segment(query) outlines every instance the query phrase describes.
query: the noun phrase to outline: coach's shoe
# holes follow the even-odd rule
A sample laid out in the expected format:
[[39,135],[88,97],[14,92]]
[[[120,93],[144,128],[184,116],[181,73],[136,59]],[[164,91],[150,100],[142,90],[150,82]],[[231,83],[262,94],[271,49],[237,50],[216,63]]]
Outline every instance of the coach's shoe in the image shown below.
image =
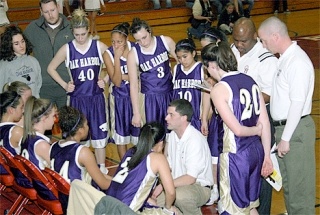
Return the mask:
[[206,204],[206,205],[210,205],[214,204],[214,202],[218,200],[219,196],[219,194],[218,189],[216,184],[215,183],[211,191],[211,196],[209,200]]

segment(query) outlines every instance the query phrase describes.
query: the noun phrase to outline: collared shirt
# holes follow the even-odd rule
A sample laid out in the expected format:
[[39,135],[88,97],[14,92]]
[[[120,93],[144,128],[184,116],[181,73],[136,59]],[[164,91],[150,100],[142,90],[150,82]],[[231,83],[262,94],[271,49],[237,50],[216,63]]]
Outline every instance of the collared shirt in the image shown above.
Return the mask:
[[287,119],[291,102],[294,101],[303,102],[304,104],[302,115],[303,116],[307,115],[311,113],[312,103],[312,97],[314,89],[314,68],[312,63],[305,51],[300,48],[294,40],[291,45],[287,49],[280,57],[278,63],[278,70],[273,82],[273,86],[270,101],[270,105],[271,115],[273,119],[277,121]]
[[173,180],[174,179],[187,174],[195,178],[197,182],[201,184],[201,186],[213,185],[212,167],[210,150],[206,139],[199,131],[189,124],[180,140],[174,131],[169,134],[167,138],[168,150],[168,161],[172,171]]
[[240,53],[234,44],[231,45],[231,48],[237,60],[238,66],[238,71],[246,74],[252,77],[259,86],[262,92],[270,96],[271,94],[271,90],[274,76],[277,70],[277,63],[278,59],[271,53],[267,49],[263,48],[263,46],[258,37],[257,42],[250,51],[240,57]]

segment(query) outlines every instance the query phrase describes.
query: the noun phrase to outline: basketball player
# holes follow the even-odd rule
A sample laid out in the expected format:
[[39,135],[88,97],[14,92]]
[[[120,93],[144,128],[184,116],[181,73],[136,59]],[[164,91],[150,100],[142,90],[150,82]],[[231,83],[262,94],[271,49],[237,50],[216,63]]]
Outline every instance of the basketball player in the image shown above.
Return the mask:
[[184,99],[188,100],[191,104],[194,111],[192,116],[191,123],[196,129],[201,130],[201,122],[202,96],[203,92],[199,88],[195,88],[194,83],[202,84],[205,77],[203,67],[201,62],[196,62],[196,47],[194,41],[191,39],[184,39],[179,41],[176,45],[175,51],[179,62],[174,68],[173,79],[173,100],[178,99]]
[[[91,177],[97,186],[98,185],[100,189],[107,190],[111,181],[111,176],[103,175],[96,163],[94,155],[90,149],[81,144],[81,140],[86,139],[89,130],[87,121],[84,115],[78,110],[72,107],[64,106],[59,109],[59,124],[62,130],[64,139],[56,142],[51,145],[50,154],[51,168],[57,172],[70,183],[74,180],[77,179],[84,181],[91,184]],[[67,197],[61,196],[60,200],[62,203],[65,209],[67,205]]]
[[[121,161],[127,149],[127,144],[131,143],[136,144],[140,130],[139,128],[133,126],[132,124],[128,125],[132,118],[132,107],[130,99],[130,87],[128,75],[127,62],[128,53],[134,45],[134,43],[128,41],[130,23],[121,23],[113,28],[111,35],[112,45],[103,55],[104,62],[105,62],[108,74],[105,79],[111,79],[111,84],[109,90],[109,96],[110,126],[110,136],[117,146],[119,156]],[[109,80],[105,80],[106,83]]]
[[[107,169],[105,167],[105,148],[107,143],[108,131],[106,109],[106,104],[104,94],[104,81],[99,78],[103,61],[102,54],[107,48],[105,44],[99,41],[93,40],[89,37],[88,31],[89,27],[89,22],[84,11],[79,9],[74,11],[71,24],[72,29],[75,39],[61,47],[51,62],[48,67],[48,72],[52,78],[66,90],[69,96],[69,105],[78,109],[86,116],[90,130],[90,134],[88,137],[91,141],[93,148],[95,148],[95,154],[97,162],[100,166],[101,172],[106,173]],[[61,78],[56,69],[65,60],[72,81],[67,83]],[[89,146],[89,140],[86,145]]]
[[[145,210],[143,209],[149,210],[150,214],[174,214],[175,209],[173,205],[175,198],[175,190],[168,163],[162,152],[164,148],[164,142],[166,135],[165,127],[155,121],[150,123],[147,123],[142,127],[137,146],[129,149],[119,165],[114,177],[108,190],[107,191],[107,195],[113,196],[129,206],[135,212]],[[151,213],[153,206],[154,210],[163,210],[147,203],[148,198],[158,180],[159,176],[165,191],[165,207],[162,209],[170,213]]]
[[[164,36],[153,36],[152,34],[151,27],[144,21],[138,18],[134,18],[130,28],[130,32],[138,44],[128,53],[128,70],[130,86],[130,93],[133,110],[132,124],[136,127],[140,127],[146,122],[157,121],[164,125],[166,124],[165,121],[166,111],[172,96],[172,90],[173,88],[169,54],[177,60],[175,52],[175,42],[170,37]],[[141,109],[139,102],[139,88],[142,95]],[[140,88],[139,83],[138,79],[140,79]]]
[[202,60],[211,76],[219,82],[212,89],[210,95],[218,114],[219,143],[222,148],[219,161],[220,173],[220,199],[218,203],[218,209],[220,214],[225,212],[231,214],[259,214],[255,208],[259,205],[260,179],[261,175],[265,177],[272,173],[273,169],[270,157],[270,126],[265,104],[258,86],[251,77],[245,75],[237,72],[237,62],[229,46],[226,42],[221,42],[217,44],[210,44],[204,47],[201,53]]

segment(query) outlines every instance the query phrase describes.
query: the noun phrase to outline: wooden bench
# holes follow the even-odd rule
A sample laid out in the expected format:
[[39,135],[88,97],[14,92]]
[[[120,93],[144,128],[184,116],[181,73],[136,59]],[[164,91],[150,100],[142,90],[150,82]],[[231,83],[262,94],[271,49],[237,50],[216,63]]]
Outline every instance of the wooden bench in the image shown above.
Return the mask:
[[[162,26],[181,23],[187,23],[192,13],[192,9],[186,8],[184,0],[172,0],[173,8],[169,9],[165,9],[165,1],[161,0],[162,9],[158,10],[153,10],[153,4],[152,0],[129,0],[120,2],[105,3],[106,9],[102,11],[106,14],[97,17],[97,27],[99,32],[109,31],[116,25],[123,22],[131,22],[134,17],[139,17],[144,20],[148,21],[151,26]],[[19,26],[23,29],[33,20],[38,18],[40,15],[39,4],[39,0],[10,0],[8,2],[9,6],[9,10],[7,13],[8,17],[12,24],[15,24]],[[316,8],[320,8],[319,1],[309,0],[288,0],[288,9],[291,11]],[[273,14],[273,0],[256,0],[250,15]]]

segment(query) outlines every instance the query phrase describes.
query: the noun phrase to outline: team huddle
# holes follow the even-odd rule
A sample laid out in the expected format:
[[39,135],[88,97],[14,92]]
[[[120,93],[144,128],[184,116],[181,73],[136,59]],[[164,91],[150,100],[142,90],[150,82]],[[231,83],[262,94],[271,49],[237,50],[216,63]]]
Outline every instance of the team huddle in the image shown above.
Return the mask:
[[[271,197],[271,186],[264,180],[274,171],[270,156],[272,144],[277,143],[277,154],[281,171],[285,172],[285,177],[295,177],[297,171],[287,167],[303,152],[293,146],[305,143],[310,161],[306,157],[305,165],[299,169],[309,176],[303,188],[284,178],[283,187],[293,193],[302,191],[310,198],[297,205],[289,192],[285,194],[287,212],[314,211],[314,197],[315,173],[307,169],[314,169],[314,139],[315,134],[314,123],[310,116],[314,81],[314,71],[311,61],[302,49],[289,38],[285,24],[274,16],[265,20],[257,31],[251,19],[242,17],[235,23],[232,36],[234,41],[231,47],[222,31],[210,27],[200,35],[201,51],[201,61],[198,60],[196,45],[190,37],[176,42],[168,36],[154,36],[148,22],[135,17],[131,23],[122,23],[114,27],[111,33],[111,47],[89,36],[90,22],[81,8],[74,11],[70,23],[58,11],[56,0],[40,0],[42,14],[41,18],[31,23],[23,33],[18,27],[10,26],[1,36],[1,41],[6,38],[13,43],[1,43],[0,63],[4,77],[1,81],[1,112],[0,135],[1,145],[13,155],[22,155],[42,170],[48,167],[57,172],[70,183],[79,180],[92,185],[96,190],[121,201],[129,212],[147,214],[202,214],[201,206],[210,205],[217,201],[219,213],[232,214],[247,214],[270,213]],[[114,176],[110,176],[105,165],[105,148],[108,142],[116,143],[121,161]],[[62,140],[52,142],[45,134],[58,119],[62,134]],[[290,58],[297,55],[305,60],[295,62],[304,72],[295,72],[292,78],[286,79],[294,67],[286,68]],[[38,27],[57,39],[36,42],[32,34],[39,31]],[[29,186],[25,178],[22,174],[14,176],[21,186]],[[295,140],[297,130],[303,130],[307,140]],[[14,69],[23,63],[30,69],[18,74]],[[68,196],[59,199],[66,214],[68,206]],[[51,57],[44,53],[43,44],[55,51]],[[301,89],[297,89],[296,80],[306,80]],[[279,109],[279,100],[285,100],[289,103]],[[106,76],[102,77],[102,70],[105,65]],[[29,70],[31,81],[25,78]],[[172,69],[170,61],[177,61]],[[281,54],[279,59],[275,57],[276,52]],[[129,41],[130,34],[136,41]],[[5,169],[1,168],[1,174],[6,174]],[[89,149],[90,144],[94,149],[94,153]],[[292,96],[295,89],[300,92]],[[135,146],[129,149],[130,142]],[[97,204],[100,198],[92,201]]]

